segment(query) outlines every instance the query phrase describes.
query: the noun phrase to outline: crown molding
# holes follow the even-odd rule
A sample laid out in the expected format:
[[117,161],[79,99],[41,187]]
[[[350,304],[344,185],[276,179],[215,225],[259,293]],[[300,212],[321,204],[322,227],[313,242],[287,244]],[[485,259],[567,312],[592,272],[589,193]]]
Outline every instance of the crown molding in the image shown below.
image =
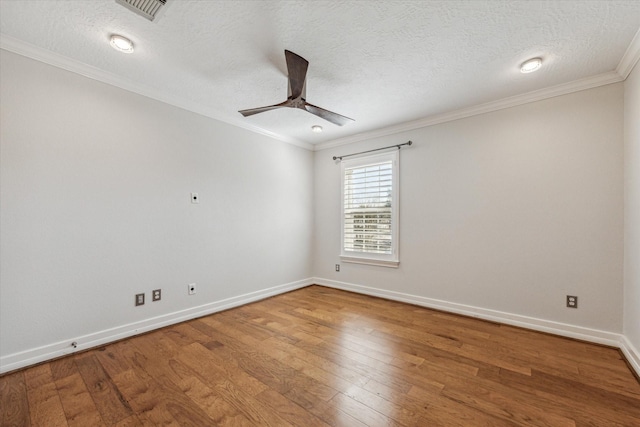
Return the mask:
[[358,142],[422,128],[504,109],[584,90],[619,82],[624,80],[616,71],[609,72],[538,90],[470,107],[452,111],[376,130],[333,140],[314,145],[314,151],[318,151]]
[[609,84],[624,81],[640,58],[640,29],[632,40],[615,71],[605,73],[503,99],[427,117],[420,119],[316,144],[312,144],[266,130],[253,125],[245,121],[233,119],[227,116],[223,116],[209,108],[200,104],[183,100],[159,92],[154,88],[146,87],[97,68],[21,41],[12,37],[0,34],[0,48],[104,83],[220,121],[267,137],[312,151],[318,151],[362,141],[386,136],[508,108]]
[[629,76],[635,65],[640,59],[640,28],[632,40],[619,63],[616,69],[616,71],[622,78],[624,81]]
[[42,48],[35,46],[12,37],[0,34],[0,49],[12,52],[83,76],[104,83],[165,103],[169,104],[188,111],[266,136],[272,139],[290,144],[309,150],[313,150],[312,144],[262,129],[245,121],[233,119],[219,114],[206,106],[197,103],[186,101],[164,93],[158,89],[135,83],[111,73]]

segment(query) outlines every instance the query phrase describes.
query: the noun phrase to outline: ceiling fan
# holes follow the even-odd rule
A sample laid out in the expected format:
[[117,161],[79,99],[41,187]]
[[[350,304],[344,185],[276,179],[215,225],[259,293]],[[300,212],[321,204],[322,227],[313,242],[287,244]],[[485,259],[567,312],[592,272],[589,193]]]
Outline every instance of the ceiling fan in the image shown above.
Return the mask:
[[287,100],[279,104],[257,108],[242,110],[238,111],[245,117],[264,112],[280,108],[296,108],[304,110],[339,126],[342,126],[355,120],[310,104],[306,100],[306,76],[309,63],[302,57],[286,49],[285,54],[288,72],[288,96]]

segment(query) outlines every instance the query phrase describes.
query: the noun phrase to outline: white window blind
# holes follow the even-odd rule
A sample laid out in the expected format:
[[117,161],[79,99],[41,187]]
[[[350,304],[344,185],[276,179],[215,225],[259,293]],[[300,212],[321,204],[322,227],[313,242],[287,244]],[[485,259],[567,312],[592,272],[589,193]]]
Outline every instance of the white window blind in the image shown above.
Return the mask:
[[[380,155],[349,161],[344,161],[343,172],[343,194],[342,241],[343,245],[341,254],[343,258],[355,257],[355,259],[347,259],[344,261],[363,262],[369,259],[377,261],[383,260],[394,261],[397,267],[397,188],[397,172],[397,153]],[[381,262],[371,262],[376,265]]]

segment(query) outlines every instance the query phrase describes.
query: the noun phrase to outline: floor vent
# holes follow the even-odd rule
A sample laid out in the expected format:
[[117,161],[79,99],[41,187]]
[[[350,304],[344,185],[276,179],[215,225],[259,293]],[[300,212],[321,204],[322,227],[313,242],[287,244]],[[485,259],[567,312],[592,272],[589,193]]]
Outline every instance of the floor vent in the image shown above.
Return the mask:
[[136,13],[142,16],[151,21],[154,20],[161,9],[166,3],[167,0],[116,0],[117,3],[122,5]]

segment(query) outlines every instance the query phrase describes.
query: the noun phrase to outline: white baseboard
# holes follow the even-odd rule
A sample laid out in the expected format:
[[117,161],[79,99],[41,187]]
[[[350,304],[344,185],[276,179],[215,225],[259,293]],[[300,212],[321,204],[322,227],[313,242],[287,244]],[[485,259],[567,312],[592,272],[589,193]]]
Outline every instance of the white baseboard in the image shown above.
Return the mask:
[[[314,283],[324,286],[412,304],[491,321],[572,338],[621,348],[621,341],[624,337],[620,334],[536,318],[461,304],[409,294],[349,283],[319,278],[314,278]],[[629,344],[630,349],[634,348]]]
[[355,284],[319,278],[310,278],[301,280],[179,311],[83,336],[76,339],[78,346],[74,349],[69,347],[69,340],[55,343],[9,355],[0,358],[0,374],[15,370],[77,352],[85,350],[167,326],[218,312],[305,287],[314,284],[382,298],[464,315],[486,320],[502,323],[620,348],[630,365],[640,378],[640,353],[624,335],[572,325],[450,302]]
[[309,278],[265,289],[175,312],[106,330],[97,332],[76,338],[77,348],[71,348],[67,340],[12,354],[0,358],[0,374],[15,370],[77,352],[100,346],[112,342],[160,328],[232,308],[305,287],[313,284],[313,280]]
[[414,295],[349,283],[320,278],[313,278],[313,283],[324,286],[343,290],[382,298],[464,315],[477,318],[567,337],[619,348],[635,373],[640,379],[640,353],[624,335],[610,332],[520,315],[461,304]]
[[619,346],[626,359],[629,364],[635,371],[639,379],[640,377],[640,353],[631,343],[624,334],[621,338]]

